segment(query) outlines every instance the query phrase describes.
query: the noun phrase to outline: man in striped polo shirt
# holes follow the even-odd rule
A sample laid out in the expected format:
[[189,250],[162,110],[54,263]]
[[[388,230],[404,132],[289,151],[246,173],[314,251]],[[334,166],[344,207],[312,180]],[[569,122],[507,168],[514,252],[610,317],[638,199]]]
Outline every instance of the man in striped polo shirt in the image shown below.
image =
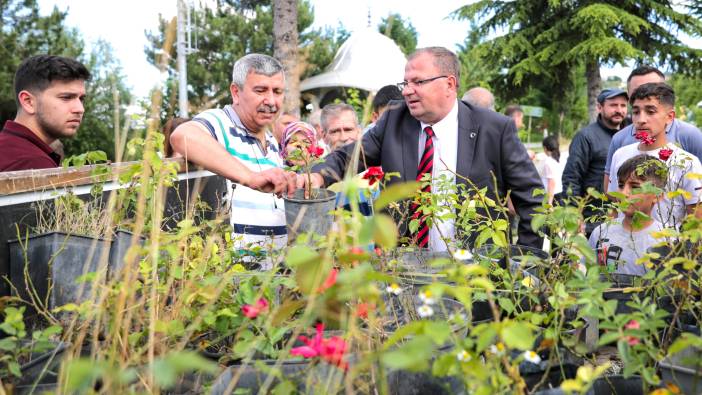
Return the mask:
[[265,248],[284,245],[286,240],[286,228],[284,204],[281,198],[283,193],[293,194],[295,187],[295,175],[291,172],[285,172],[278,151],[278,144],[268,130],[268,126],[276,119],[281,108],[285,86],[284,75],[282,65],[272,57],[259,54],[250,54],[241,58],[234,64],[230,89],[233,102],[221,109],[209,109],[195,116],[192,121],[182,124],[171,135],[170,141],[174,149],[188,160],[228,179],[228,188],[231,205],[231,221],[236,248],[251,251],[252,243],[259,244]]

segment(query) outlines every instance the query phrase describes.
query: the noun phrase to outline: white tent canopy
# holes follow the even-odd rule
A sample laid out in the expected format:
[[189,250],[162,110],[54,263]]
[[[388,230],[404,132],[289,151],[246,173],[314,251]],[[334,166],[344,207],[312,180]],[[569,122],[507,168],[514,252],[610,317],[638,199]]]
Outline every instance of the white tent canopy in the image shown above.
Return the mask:
[[344,87],[358,88],[363,90],[375,92],[384,86],[402,81],[406,62],[406,58],[394,41],[371,28],[366,28],[351,35],[340,48],[331,64],[327,67],[325,73],[308,78],[301,82],[300,90],[304,91],[323,88]]

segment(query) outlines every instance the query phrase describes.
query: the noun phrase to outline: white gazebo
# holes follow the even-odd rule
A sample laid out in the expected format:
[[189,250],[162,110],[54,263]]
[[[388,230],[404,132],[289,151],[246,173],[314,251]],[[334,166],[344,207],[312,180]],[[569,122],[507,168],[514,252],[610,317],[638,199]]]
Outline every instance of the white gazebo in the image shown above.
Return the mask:
[[300,83],[300,89],[306,99],[312,103],[315,108],[319,108],[326,94],[339,88],[356,88],[367,91],[373,94],[384,86],[400,82],[403,78],[406,57],[393,40],[371,28],[365,29],[352,33],[339,49],[332,62],[323,73],[306,79]]

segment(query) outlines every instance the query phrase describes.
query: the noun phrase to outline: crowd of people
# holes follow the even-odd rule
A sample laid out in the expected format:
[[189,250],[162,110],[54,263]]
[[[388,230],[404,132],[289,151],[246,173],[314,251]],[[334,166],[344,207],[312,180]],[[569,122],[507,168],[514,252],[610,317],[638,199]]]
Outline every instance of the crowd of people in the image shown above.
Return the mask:
[[[240,249],[258,243],[286,244],[284,197],[303,187],[325,188],[341,180],[349,167],[356,144],[360,144],[359,173],[373,166],[400,176],[388,179],[385,185],[413,181],[425,181],[423,192],[438,192],[440,177],[458,185],[485,190],[488,198],[509,197],[508,205],[515,219],[519,244],[542,249],[543,237],[532,228],[530,219],[545,200],[534,191],[544,190],[546,204],[568,204],[576,197],[586,197],[590,188],[600,193],[617,192],[606,199],[590,199],[584,210],[584,231],[602,264],[622,273],[641,274],[646,270],[636,265],[636,259],[658,241],[652,236],[657,229],[680,226],[686,214],[696,214],[702,183],[689,173],[701,173],[702,133],[694,126],[675,118],[675,94],[659,70],[645,65],[633,70],[627,81],[627,90],[605,89],[597,96],[597,120],[574,134],[566,161],[561,159],[559,138],[550,135],[543,140],[543,155],[537,170],[533,156],[519,139],[517,130],[523,127],[524,112],[517,104],[506,107],[504,115],[495,111],[495,96],[487,88],[471,88],[459,99],[460,63],[455,53],[439,46],[415,50],[408,58],[402,82],[381,88],[373,97],[371,123],[362,128],[354,108],[346,103],[330,103],[302,120],[294,113],[282,112],[286,80],[280,61],[263,54],[248,54],[235,62],[229,87],[232,103],[224,107],[203,111],[191,119],[173,118],[165,126],[167,156],[180,156],[227,179],[233,233]],[[17,70],[14,83],[17,106],[16,119],[6,122],[0,136],[0,171],[58,167],[61,158],[52,146],[58,139],[74,137],[84,115],[85,84],[91,77],[86,67],[75,60],[59,56],[41,55],[26,59]],[[416,213],[398,224],[402,234],[418,246],[437,251],[447,250],[446,240],[472,240],[476,235],[464,234],[451,218],[432,222]],[[293,172],[309,161],[308,154],[323,158],[313,168],[309,179]],[[367,193],[358,197],[363,215],[373,214]],[[618,214],[606,203],[619,196],[627,198]],[[407,221],[418,220],[417,230],[411,231]],[[502,210],[494,210],[493,216],[502,216]],[[349,204],[346,196],[337,205]],[[680,189],[685,193],[665,194]]]

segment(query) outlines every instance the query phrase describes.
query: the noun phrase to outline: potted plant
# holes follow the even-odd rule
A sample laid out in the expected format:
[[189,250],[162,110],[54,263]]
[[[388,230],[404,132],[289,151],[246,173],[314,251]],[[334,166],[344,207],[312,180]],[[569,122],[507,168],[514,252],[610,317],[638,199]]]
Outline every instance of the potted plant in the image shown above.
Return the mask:
[[37,225],[32,234],[18,235],[17,239],[7,241],[10,252],[10,275],[14,293],[39,311],[46,312],[70,303],[79,304],[89,299],[95,284],[104,280],[111,245],[110,234],[110,221],[101,201],[93,196],[89,201],[84,201],[70,192],[55,199],[51,204],[41,204],[37,209],[38,218]]
[[311,179],[312,166],[319,161],[324,152],[322,148],[306,139],[298,139],[296,143],[296,147],[287,158],[288,162],[294,165],[290,167],[295,171],[302,172],[307,179],[305,189],[297,189],[292,197],[284,197],[285,205],[286,221],[288,229],[288,236],[290,241],[295,240],[299,234],[306,233],[324,235],[330,232],[334,217],[330,213],[336,207],[336,193],[327,189],[320,189],[312,188]]
[[11,393],[32,393],[44,390],[54,390],[57,380],[57,372],[63,355],[68,345],[55,339],[61,332],[61,327],[51,326],[42,330],[34,331],[29,338],[23,320],[25,308],[24,306],[18,308],[9,306],[2,311],[4,319],[0,326],[0,391]]

